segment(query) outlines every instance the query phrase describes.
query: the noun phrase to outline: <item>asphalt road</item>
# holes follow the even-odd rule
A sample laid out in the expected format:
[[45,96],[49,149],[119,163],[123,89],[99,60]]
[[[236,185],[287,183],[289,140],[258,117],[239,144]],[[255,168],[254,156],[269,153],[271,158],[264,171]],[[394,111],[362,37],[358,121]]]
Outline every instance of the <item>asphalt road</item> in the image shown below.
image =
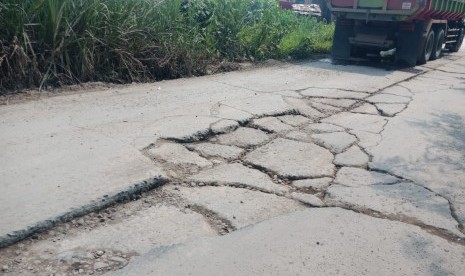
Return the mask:
[[277,62],[261,67],[217,75],[67,94],[0,106],[0,248],[0,272],[9,275],[57,275],[80,274],[142,275],[460,275],[465,269],[465,54],[463,51],[419,67],[395,70],[365,65],[332,65],[327,59],[294,64]]

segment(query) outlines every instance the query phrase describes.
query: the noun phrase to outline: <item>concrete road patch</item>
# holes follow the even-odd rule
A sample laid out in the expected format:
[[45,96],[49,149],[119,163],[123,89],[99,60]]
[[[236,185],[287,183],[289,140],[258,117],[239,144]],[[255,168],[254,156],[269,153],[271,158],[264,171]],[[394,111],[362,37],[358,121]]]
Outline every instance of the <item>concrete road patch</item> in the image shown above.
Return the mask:
[[176,165],[185,166],[196,166],[201,168],[213,166],[212,162],[202,157],[198,154],[194,152],[190,151],[182,145],[174,143],[164,143],[158,147],[154,148],[148,150],[148,154],[152,157],[158,160],[172,164]]
[[285,101],[281,95],[268,95],[259,95],[244,99],[221,102],[226,105],[237,109],[243,111],[247,112],[253,115],[261,117],[269,115],[278,115],[291,112],[295,109]]
[[358,146],[354,145],[348,149],[344,152],[336,155],[334,162],[335,165],[344,166],[360,167],[364,168],[368,166],[369,158],[367,154],[361,150]]
[[330,123],[349,129],[360,131],[364,131],[374,133],[380,133],[383,129],[387,121],[386,119],[380,116],[373,115],[367,114],[361,114],[355,113],[343,112],[338,114],[322,120],[322,122]]
[[316,196],[312,194],[298,192],[294,192],[290,194],[290,197],[303,203],[314,207],[320,207],[324,206],[324,202],[319,198]]
[[199,143],[197,144],[187,144],[186,147],[192,150],[196,151],[201,155],[208,158],[213,157],[218,157],[223,158],[229,160],[239,158],[243,154],[245,150],[241,148],[235,146],[215,144],[213,143]]
[[[119,86],[115,89],[48,98],[0,107],[0,164],[2,169],[0,183],[0,214],[8,224],[1,224],[2,231],[19,228],[21,236],[5,235],[10,241],[31,235],[40,226],[51,227],[53,223],[70,219],[0,251],[0,270],[14,275],[85,274],[111,273],[129,264],[128,271],[144,275],[146,267],[153,274],[175,275],[181,272],[225,274],[290,274],[395,275],[399,274],[438,275],[456,274],[463,271],[463,241],[461,237],[465,211],[463,152],[463,69],[465,62],[454,55],[448,55],[441,61],[430,62],[427,67],[389,71],[365,66],[336,66],[325,60],[295,64],[276,63],[272,67],[218,75],[140,85]],[[208,242],[207,250],[216,249],[207,255],[199,240],[178,246],[167,245],[197,236],[229,233],[237,228],[248,229]],[[58,245],[50,248],[55,258],[49,262],[37,260],[50,253],[31,249],[45,241]],[[130,259],[135,253],[121,252],[130,249],[131,245],[142,253],[154,248],[132,266]],[[157,224],[183,228],[180,232],[143,232],[159,229]],[[163,182],[164,170],[171,178],[171,183],[156,191],[144,192]],[[353,210],[362,214],[325,206],[322,198],[334,205]],[[87,248],[113,246],[117,249],[75,249],[81,243]],[[310,206],[320,206],[294,216],[289,214]],[[125,213],[131,203],[139,206],[138,212]],[[319,141],[335,153],[315,144],[315,137],[324,139]],[[175,272],[170,264],[187,266]],[[165,251],[174,252],[175,257],[166,258]],[[116,241],[119,228],[122,240]],[[280,215],[287,217],[274,221]]]
[[333,179],[329,177],[325,177],[323,178],[307,179],[297,180],[292,182],[292,185],[300,189],[311,189],[317,191],[324,191],[330,184],[333,180]]
[[413,94],[408,88],[404,87],[401,85],[394,85],[383,90],[382,93],[385,94],[389,94],[401,96],[405,97],[409,97],[409,98],[413,96]]
[[311,122],[311,120],[306,117],[299,115],[285,115],[277,117],[277,118],[282,121],[282,122],[294,127],[298,127],[299,126],[304,125]]
[[374,103],[380,103],[399,104],[404,104],[408,103],[411,99],[408,97],[400,96],[396,95],[386,94],[380,93],[366,98],[367,101]]
[[403,111],[407,106],[406,104],[391,104],[380,103],[376,104],[377,109],[382,113],[380,114],[387,116],[392,117],[399,113]]
[[[234,130],[239,127],[239,123],[237,121],[231,120],[221,120],[219,121],[214,123],[210,126],[211,130],[214,134],[220,134],[230,132]],[[218,113],[219,115],[219,110]]]
[[289,125],[282,122],[282,121],[275,117],[263,117],[265,118],[255,119],[251,122],[251,126],[255,127],[271,132],[279,133],[294,130],[292,129],[294,128]]
[[370,114],[374,115],[378,115],[378,109],[373,105],[369,103],[366,103],[362,105],[351,110],[351,112],[358,113]]
[[313,141],[313,140],[310,133],[301,131],[291,131],[284,136],[289,139],[294,140],[310,143],[314,142]]
[[164,179],[164,172],[151,161],[137,150],[116,140],[109,139],[101,134],[85,130],[61,132],[50,135],[44,135],[39,139],[25,143],[11,143],[3,149],[0,159],[2,165],[0,201],[0,215],[2,219],[0,226],[0,240],[6,241],[10,239],[20,238],[41,227],[49,227],[51,222],[58,220],[64,217],[82,213],[115,199],[120,192],[134,189],[135,183],[140,185],[137,189],[154,185],[159,181]]
[[197,213],[187,210],[182,211],[172,206],[162,205],[157,205],[136,213],[124,220],[116,221],[93,229],[70,236],[66,240],[46,241],[39,242],[33,246],[31,250],[35,253],[48,258],[58,260],[58,258],[66,252],[71,252],[78,249],[83,249],[87,252],[91,253],[97,250],[109,250],[123,252],[127,254],[134,252],[138,254],[142,254],[150,251],[153,247],[166,246],[181,243],[200,236],[214,236],[217,234],[210,226],[203,216]]
[[303,209],[302,205],[293,200],[278,196],[245,189],[229,187],[211,187],[210,186],[193,188],[179,187],[178,190],[171,190],[172,194],[177,194],[190,204],[209,210],[224,219],[227,219],[234,228],[242,228],[276,216]]
[[321,112],[326,114],[328,115],[337,113],[343,110],[342,109],[341,107],[335,107],[335,106],[323,103],[313,101],[309,103],[311,104],[310,105],[315,108]]
[[399,178],[383,173],[365,170],[366,169],[347,167],[343,167],[337,172],[336,177],[334,183],[346,186],[354,187],[363,186],[382,184],[392,184],[401,181]]
[[253,226],[222,237],[200,240],[172,248],[155,249],[151,252],[142,256],[115,275],[236,275],[355,275],[460,275],[465,269],[465,258],[462,245],[445,242],[441,238],[431,235],[418,227],[398,222],[374,218],[338,208],[327,208],[323,209],[313,208],[279,217]]
[[458,236],[464,237],[465,235],[458,230],[458,222],[452,217],[449,202],[442,197],[435,194],[420,186],[410,183],[404,182],[390,185],[375,185],[356,187],[346,187],[338,185],[333,185],[327,189],[325,201],[328,205],[345,207],[349,206],[352,208],[366,210],[374,210],[388,216],[399,216],[401,220],[409,221],[414,223],[419,222],[424,224],[433,226],[439,229],[444,229]]
[[314,134],[311,136],[317,144],[322,146],[334,153],[340,153],[344,151],[356,142],[358,140],[354,136],[345,132],[335,132],[333,133],[324,133]]
[[301,114],[312,119],[318,119],[324,117],[326,117],[326,115],[313,107],[308,103],[305,100],[287,97],[285,100],[289,105],[293,106],[295,110],[299,112]]
[[319,133],[326,133],[339,132],[343,132],[344,130],[344,128],[338,126],[333,124],[323,123],[316,123],[314,124],[310,124],[304,128],[306,129],[305,130],[312,132]]
[[366,97],[370,95],[370,94],[362,92],[358,92],[346,91],[335,89],[326,89],[311,88],[301,91],[301,94],[307,96],[314,97],[335,98],[344,98],[361,99]]
[[212,141],[216,141],[221,144],[241,147],[245,147],[256,146],[264,143],[268,141],[269,137],[263,131],[251,128],[242,127],[231,133],[220,135]]
[[257,170],[246,167],[238,163],[234,163],[230,164],[222,164],[210,169],[205,170],[188,178],[189,180],[197,182],[220,185],[226,185],[245,186],[267,192],[272,193],[283,194],[289,190],[286,186],[275,184],[268,175]]
[[403,84],[414,94],[413,99],[406,110],[391,119],[382,135],[382,141],[376,146],[369,149],[369,153],[373,155],[373,162],[370,166],[374,168],[388,171],[400,175],[428,188],[451,201],[453,207],[460,222],[465,225],[465,139],[464,135],[465,131],[465,99],[463,90],[450,89],[451,86],[458,86],[461,82],[456,76],[445,73],[450,77],[444,78],[441,71],[424,74],[421,78],[416,78]]
[[353,105],[357,102],[356,100],[346,99],[332,99],[318,98],[312,100],[314,101],[332,106],[343,108],[347,108]]
[[245,161],[273,172],[275,172],[283,177],[294,179],[299,178],[312,178],[328,176],[333,176],[335,167],[332,163],[333,155],[327,150],[319,146],[312,144],[279,138],[266,145],[258,148],[245,156]]
[[354,130],[350,130],[349,132],[357,137],[359,141],[358,144],[361,148],[366,149],[376,146],[381,142],[382,138],[381,134],[371,132]]

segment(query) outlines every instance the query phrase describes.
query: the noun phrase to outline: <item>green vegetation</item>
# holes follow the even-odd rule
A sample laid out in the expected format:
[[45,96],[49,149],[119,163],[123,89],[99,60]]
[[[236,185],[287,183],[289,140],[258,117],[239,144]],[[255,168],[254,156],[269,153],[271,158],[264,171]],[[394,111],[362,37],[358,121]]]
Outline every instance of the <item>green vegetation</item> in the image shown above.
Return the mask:
[[280,10],[275,0],[69,0],[1,0],[0,5],[0,92],[36,86],[56,86],[89,81],[124,82],[155,80],[205,74],[207,64],[223,60],[236,61],[286,57],[290,55],[298,58],[307,57],[316,52],[329,52],[334,26],[320,23],[311,18],[299,17],[291,12]]

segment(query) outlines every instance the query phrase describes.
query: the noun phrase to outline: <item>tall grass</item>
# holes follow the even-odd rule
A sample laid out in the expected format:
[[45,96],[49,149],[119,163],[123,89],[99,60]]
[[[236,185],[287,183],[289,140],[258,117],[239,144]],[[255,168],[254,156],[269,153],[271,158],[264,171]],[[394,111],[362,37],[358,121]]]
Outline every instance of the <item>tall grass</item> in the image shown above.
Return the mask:
[[278,58],[290,55],[303,58],[314,52],[326,52],[331,46],[332,26],[317,22],[313,19],[299,17],[287,11],[281,11],[274,0],[67,0],[1,0],[0,5],[0,92],[28,87],[56,86],[89,81],[126,82],[154,80],[204,74],[207,64],[217,60],[236,60]]

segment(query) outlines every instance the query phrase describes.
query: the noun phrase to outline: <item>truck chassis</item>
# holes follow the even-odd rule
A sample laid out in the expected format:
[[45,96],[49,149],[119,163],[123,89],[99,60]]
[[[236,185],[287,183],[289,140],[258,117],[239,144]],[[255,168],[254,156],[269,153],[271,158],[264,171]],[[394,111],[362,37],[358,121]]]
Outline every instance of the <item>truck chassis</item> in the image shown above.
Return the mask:
[[429,60],[434,60],[440,57],[444,48],[452,52],[456,52],[461,48],[465,33],[465,25],[463,21],[431,20],[412,22],[401,22],[373,21],[365,22],[361,20],[346,19],[338,18],[336,21],[336,27],[333,46],[333,61],[352,60],[358,60],[370,57],[379,57],[381,52],[392,50],[393,56],[396,62],[412,66],[424,64]]
[[425,5],[415,14],[408,10],[387,10],[388,0],[384,1],[383,9],[371,9],[357,8],[357,0],[351,7],[337,8],[331,6],[331,1],[327,0],[328,6],[336,17],[336,24],[333,47],[333,60],[336,62],[348,60],[359,60],[374,57],[389,57],[396,62],[412,66],[424,64],[430,60],[440,58],[442,53],[445,49],[451,52],[457,52],[463,43],[465,32],[464,14],[431,10],[431,0],[419,5]]

